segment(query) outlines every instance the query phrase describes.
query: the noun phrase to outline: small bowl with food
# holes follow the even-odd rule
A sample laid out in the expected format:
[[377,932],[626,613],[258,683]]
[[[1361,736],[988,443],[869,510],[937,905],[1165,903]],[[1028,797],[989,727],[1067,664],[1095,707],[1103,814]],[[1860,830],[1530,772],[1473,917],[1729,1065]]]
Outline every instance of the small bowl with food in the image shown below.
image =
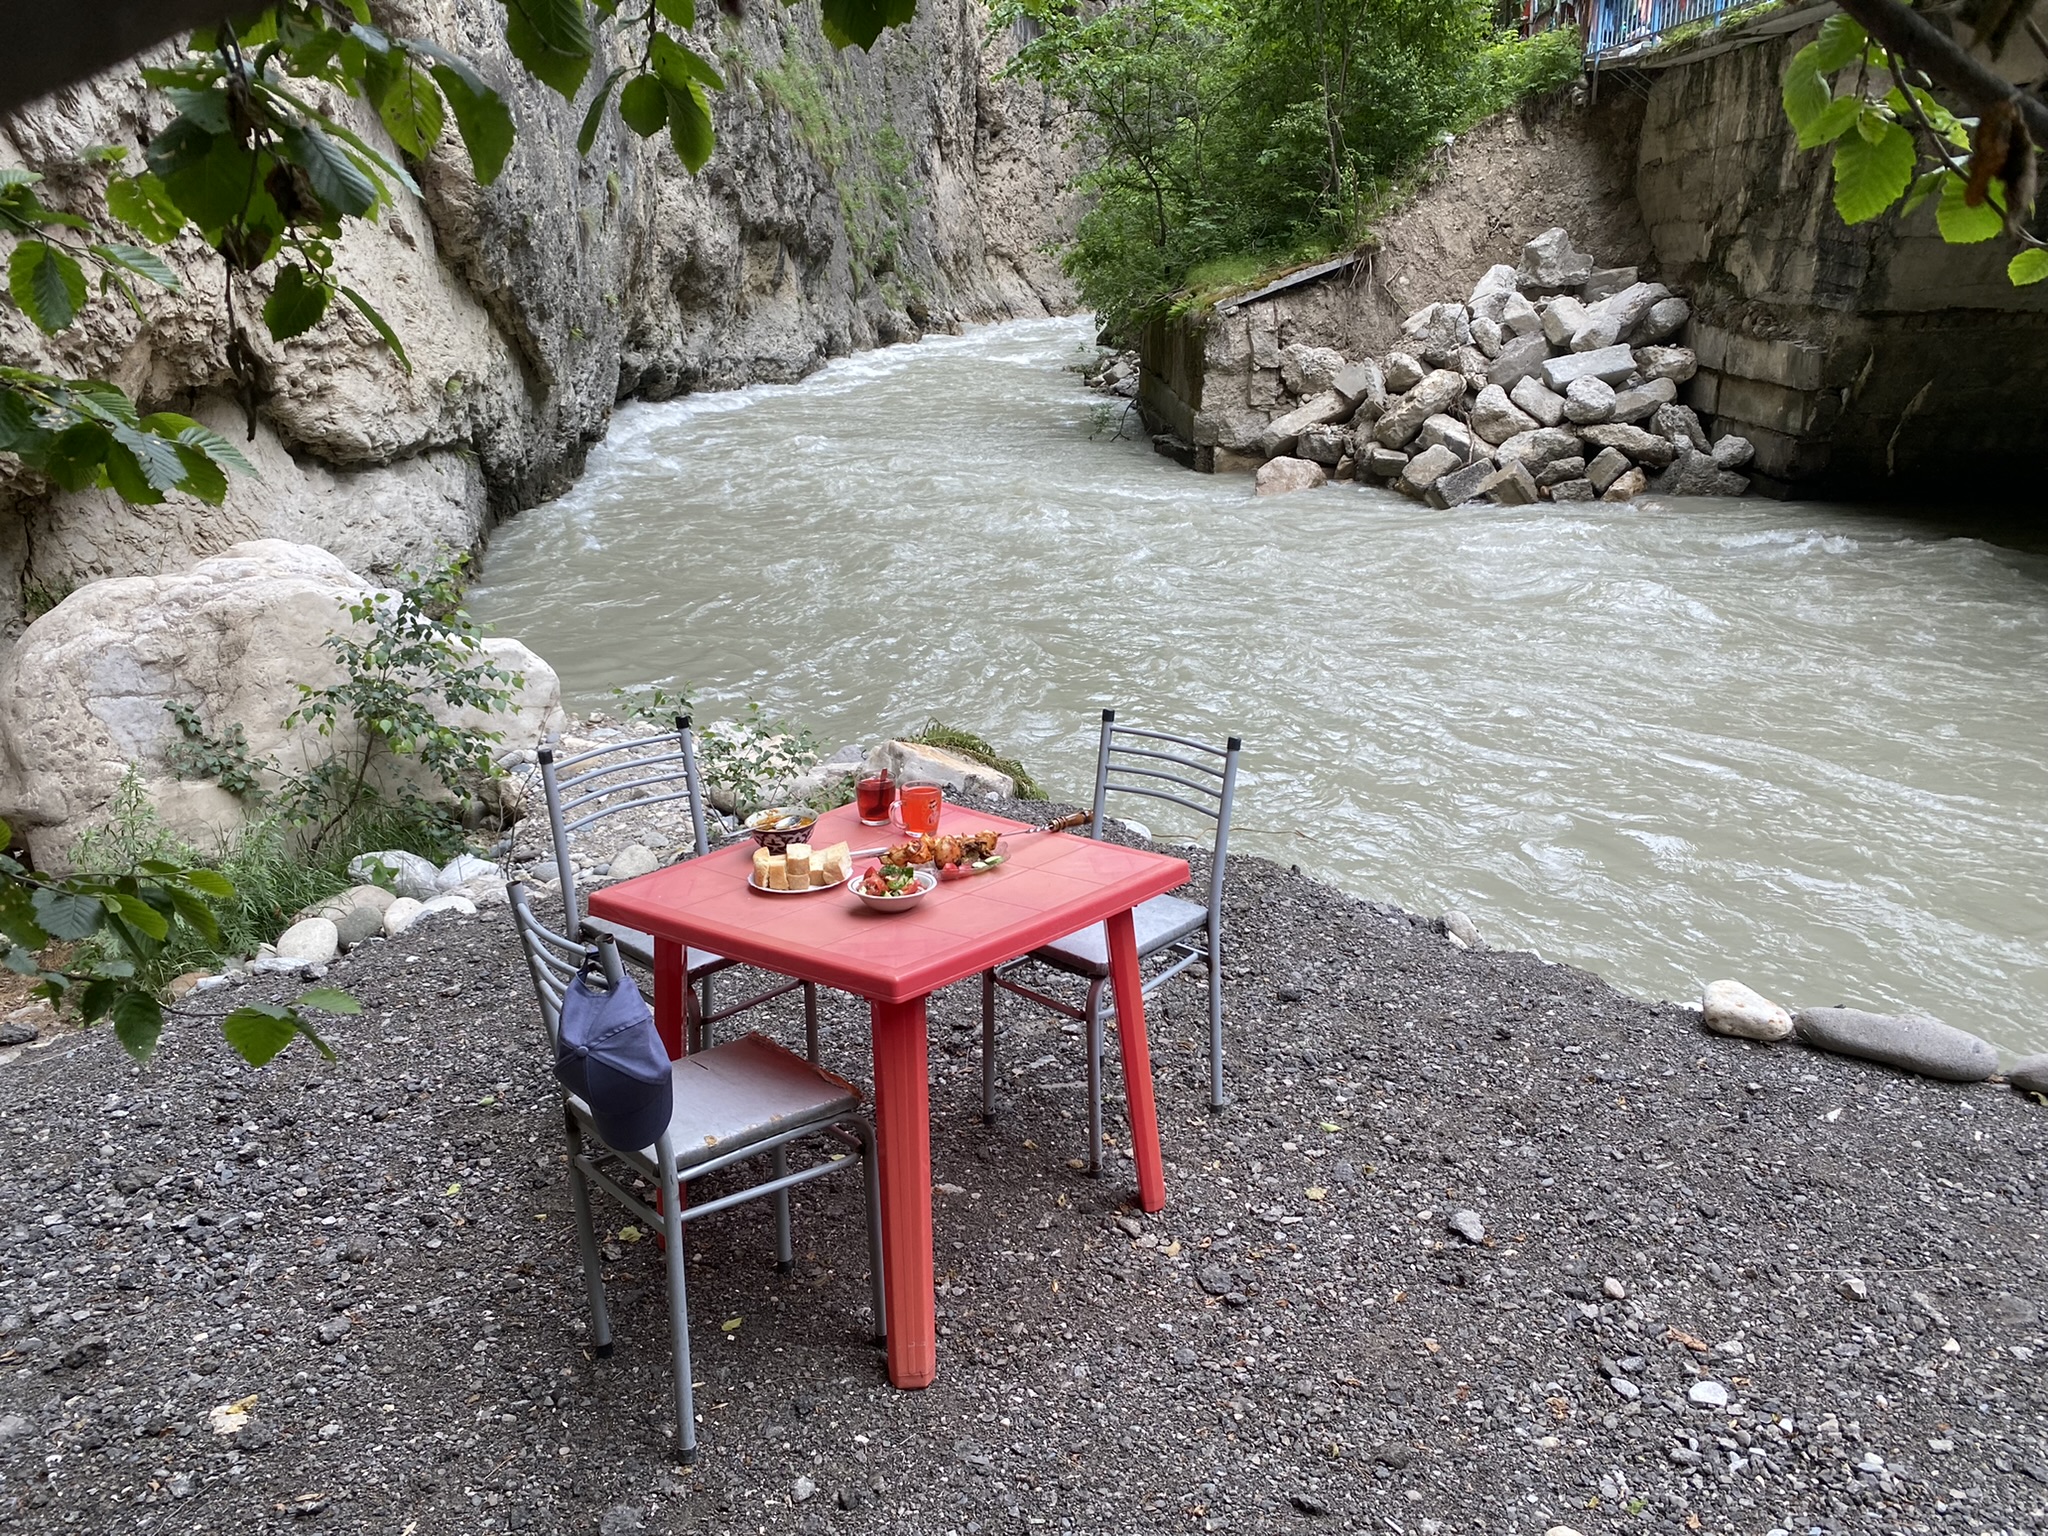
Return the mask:
[[819,820],[820,812],[808,806],[779,806],[760,809],[747,816],[742,824],[761,848],[773,855],[784,854],[790,845],[810,842],[809,834]]
[[878,911],[899,911],[915,905],[939,884],[938,875],[931,868],[916,868],[886,864],[875,864],[850,876],[845,885],[865,906]]

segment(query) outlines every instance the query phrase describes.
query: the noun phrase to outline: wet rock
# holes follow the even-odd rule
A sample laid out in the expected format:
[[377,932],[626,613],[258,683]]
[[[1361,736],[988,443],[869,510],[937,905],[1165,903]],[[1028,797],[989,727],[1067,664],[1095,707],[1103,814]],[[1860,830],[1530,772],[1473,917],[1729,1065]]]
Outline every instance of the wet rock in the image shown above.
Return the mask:
[[1542,466],[1535,474],[1538,485],[1542,487],[1553,487],[1571,480],[1583,478],[1586,468],[1586,462],[1582,456],[1576,454],[1556,460]]
[[1486,381],[1511,391],[1521,380],[1540,374],[1549,355],[1549,345],[1541,333],[1529,333],[1504,343],[1498,356],[1490,362],[1486,371]]
[[1488,444],[1497,444],[1521,432],[1533,430],[1541,423],[1513,403],[1507,392],[1498,385],[1490,384],[1481,391],[1467,413],[1471,431]]
[[1764,1041],[1775,1041],[1787,1038],[1793,1031],[1792,1016],[1782,1007],[1735,980],[1716,980],[1705,988],[1701,1008],[1703,1026],[1711,1032],[1726,1036]]
[[2029,1093],[2048,1095],[2048,1052],[2023,1057],[2009,1069],[2006,1075],[2009,1083],[2016,1090]]
[[1564,392],[1575,379],[1598,378],[1611,384],[1619,383],[1633,373],[1635,367],[1631,351],[1627,346],[1618,344],[1547,359],[1541,366],[1542,381],[1552,390]]
[[1282,348],[1280,356],[1280,368],[1283,386],[1295,396],[1311,396],[1331,389],[1335,377],[1345,366],[1345,360],[1340,353],[1331,348],[1295,343]]
[[1523,462],[1534,468],[1557,460],[1580,455],[1579,436],[1572,431],[1560,428],[1541,428],[1517,435],[1496,446],[1495,458],[1504,466],[1512,462]]
[[1671,464],[1677,453],[1676,446],[1667,438],[1630,424],[1610,423],[1583,428],[1579,434],[1589,444],[1600,448],[1613,447],[1637,463],[1660,469]]
[[1597,499],[1597,494],[1590,482],[1582,477],[1561,480],[1548,488],[1553,502],[1589,502]]
[[1617,396],[1612,386],[1597,378],[1582,378],[1573,381],[1566,390],[1564,414],[1566,420],[1576,425],[1590,425],[1606,421],[1614,414]]
[[1617,478],[1602,494],[1602,500],[1619,503],[1632,501],[1647,492],[1648,478],[1640,468],[1630,468]]
[[1557,427],[1564,420],[1565,397],[1548,388],[1537,377],[1529,376],[1514,384],[1509,397],[1514,405],[1533,419],[1535,424],[1547,427]]
[[1384,361],[1383,372],[1386,389],[1395,394],[1402,394],[1414,388],[1426,375],[1428,371],[1416,358],[1406,352],[1396,351],[1388,354]]
[[1713,461],[1711,455],[1689,444],[1674,444],[1674,459],[1651,483],[1654,490],[1676,496],[1738,495],[1748,486],[1745,478],[1720,469]]
[[1924,1015],[1882,1015],[1849,1007],[1804,1009],[1794,1016],[1794,1028],[1801,1040],[1819,1049],[1860,1058],[1939,1080],[1958,1082],[1982,1081],[1997,1072],[1998,1058],[1995,1048],[1982,1038]]
[[1475,462],[1459,467],[1443,475],[1430,486],[1425,497],[1429,505],[1444,510],[1482,498],[1484,485],[1497,471],[1490,458],[1483,458]]
[[1497,472],[1481,485],[1480,493],[1499,505],[1525,505],[1535,503],[1539,498],[1539,490],[1526,463],[1518,459],[1505,462]]
[[1709,449],[1709,441],[1695,412],[1689,407],[1672,403],[1659,405],[1652,418],[1651,430],[1679,444],[1704,452]]
[[1604,494],[1631,466],[1629,459],[1616,448],[1608,447],[1601,449],[1586,466],[1586,476],[1596,492]]
[[1459,402],[1467,389],[1463,374],[1443,368],[1428,374],[1411,389],[1390,403],[1373,427],[1375,440],[1382,446],[1399,448],[1408,446],[1419,433],[1427,420]]
[[1269,460],[1260,466],[1255,475],[1255,494],[1261,496],[1284,494],[1289,492],[1319,488],[1327,483],[1327,475],[1322,465],[1307,459],[1288,456],[1281,456]]
[[1367,472],[1372,476],[1384,479],[1392,478],[1400,474],[1408,462],[1408,455],[1398,450],[1374,446],[1367,450],[1364,461]]
[[280,935],[275,946],[278,958],[297,961],[307,965],[323,965],[332,962],[339,950],[339,934],[335,923],[323,917],[312,917],[297,922]]
[[1420,497],[1440,479],[1463,464],[1463,456],[1446,446],[1440,444],[1420,451],[1410,460],[1396,481],[1396,488],[1408,495]]

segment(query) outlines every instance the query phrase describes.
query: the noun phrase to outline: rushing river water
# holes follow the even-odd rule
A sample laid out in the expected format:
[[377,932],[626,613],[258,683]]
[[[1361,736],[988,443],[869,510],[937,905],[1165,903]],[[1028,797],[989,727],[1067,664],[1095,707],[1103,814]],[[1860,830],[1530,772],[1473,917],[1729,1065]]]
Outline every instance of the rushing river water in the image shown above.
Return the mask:
[[603,706],[616,684],[686,682],[702,719],[752,698],[837,740],[872,740],[939,715],[1020,754],[1059,797],[1086,800],[1100,707],[1119,706],[1125,720],[1247,742],[1236,845],[1422,913],[1464,908],[1490,940],[1588,966],[1640,995],[1695,999],[1704,980],[1733,975],[1786,1002],[1920,1007],[2018,1050],[2048,1048],[2048,559],[1895,519],[1802,503],[1687,501],[1645,511],[1601,504],[1439,512],[1357,485],[1256,500],[1248,477],[1191,475],[1124,436],[1070,369],[1090,336],[1080,321],[1002,326],[835,362],[809,381],[623,408],[575,489],[498,531],[472,609],[555,664],[573,707]]

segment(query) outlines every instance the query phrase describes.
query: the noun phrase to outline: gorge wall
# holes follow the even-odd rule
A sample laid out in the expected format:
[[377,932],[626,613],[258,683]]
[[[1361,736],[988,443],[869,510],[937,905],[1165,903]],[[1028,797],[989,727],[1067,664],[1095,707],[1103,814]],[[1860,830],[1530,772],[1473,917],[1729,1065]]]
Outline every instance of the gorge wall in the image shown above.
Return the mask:
[[[686,175],[665,137],[640,141],[609,115],[587,158],[574,149],[583,110],[530,81],[502,44],[502,8],[491,0],[392,0],[372,6],[391,31],[429,35],[465,51],[509,97],[521,131],[503,176],[481,189],[454,134],[414,171],[422,191],[340,242],[338,267],[393,323],[413,360],[409,376],[356,313],[338,304],[316,330],[282,347],[245,323],[259,365],[254,399],[233,399],[221,270],[189,232],[170,255],[187,291],[153,296],[145,322],[115,303],[97,303],[73,329],[49,339],[0,305],[0,360],[118,381],[150,409],[178,409],[208,422],[245,448],[261,477],[234,476],[223,508],[175,496],[159,507],[130,507],[106,492],[62,494],[0,457],[0,649],[49,603],[89,579],[173,570],[253,537],[318,544],[364,572],[477,545],[493,520],[560,491],[621,400],[803,377],[829,357],[973,321],[1042,314],[1072,303],[1051,248],[1066,227],[1065,152],[1036,89],[995,79],[1001,47],[978,0],[921,0],[913,23],[885,34],[871,54],[836,51],[820,36],[816,0],[700,21],[698,43],[718,60],[731,88],[714,98],[719,148],[698,178]],[[0,163],[41,171],[52,206],[98,207],[105,169],[79,163],[89,145],[143,143],[168,117],[130,66],[42,101],[0,125]],[[238,286],[235,308],[251,319],[264,291]],[[610,70],[601,54],[584,95]]]

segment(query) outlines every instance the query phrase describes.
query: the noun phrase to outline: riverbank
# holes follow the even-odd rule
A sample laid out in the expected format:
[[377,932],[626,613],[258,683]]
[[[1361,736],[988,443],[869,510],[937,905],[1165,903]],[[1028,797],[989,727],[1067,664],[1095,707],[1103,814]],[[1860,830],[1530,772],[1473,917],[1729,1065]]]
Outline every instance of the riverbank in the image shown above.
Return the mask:
[[[1068,1165],[1080,1152],[1080,1045],[1049,1017],[1005,1011],[1005,1115],[979,1125],[975,989],[936,999],[931,1032],[942,1375],[922,1394],[889,1392],[863,1335],[858,1211],[846,1192],[819,1188],[798,1200],[798,1270],[775,1277],[765,1208],[708,1223],[692,1244],[705,1454],[685,1471],[668,1454],[660,1253],[616,1232],[607,1253],[620,1352],[588,1360],[551,1082],[511,930],[502,914],[442,918],[358,950],[329,974],[366,1004],[335,1031],[336,1065],[298,1049],[261,1073],[237,1068],[211,1021],[220,1008],[283,988],[266,978],[186,1005],[155,1065],[138,1074],[105,1033],[65,1037],[0,1069],[0,1109],[13,1127],[0,1365],[0,1520],[18,1529],[547,1531],[1408,1530],[1487,1533],[1853,1529],[2034,1530],[2048,1514],[2039,1178],[2048,1111],[1995,1084],[1951,1088],[1799,1049],[1707,1037],[1687,1010],[1635,1001],[1588,974],[1511,951],[1459,951],[1425,922],[1251,858],[1232,860],[1226,988],[1234,1109],[1203,1112],[1200,987],[1177,981],[1151,1015],[1171,1203],[1154,1219],[1129,1209],[1125,1160],[1094,1182]],[[828,1063],[865,1079],[865,1029],[849,1000],[827,996]],[[209,1416],[253,1396],[245,1423],[216,1435]],[[1463,1209],[1484,1223],[1476,1244],[1447,1225]]]

